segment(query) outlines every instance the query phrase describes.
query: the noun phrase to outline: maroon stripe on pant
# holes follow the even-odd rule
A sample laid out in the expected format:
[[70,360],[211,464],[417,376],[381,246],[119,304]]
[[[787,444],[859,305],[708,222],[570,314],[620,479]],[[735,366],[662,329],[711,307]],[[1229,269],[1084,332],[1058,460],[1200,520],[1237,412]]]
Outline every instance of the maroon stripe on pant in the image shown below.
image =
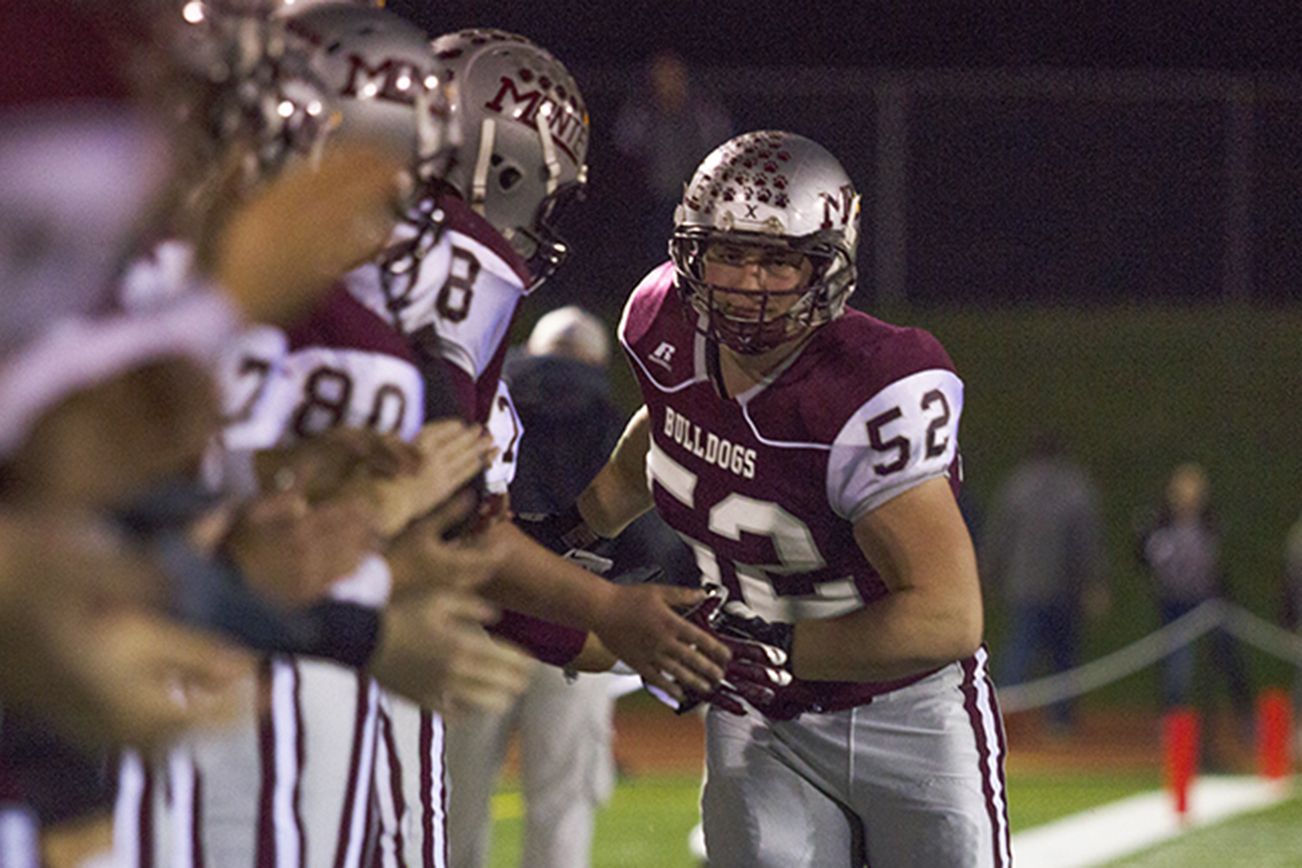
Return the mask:
[[154,831],[153,792],[154,784],[152,768],[145,755],[141,753],[142,784],[138,826],[139,842],[138,851],[139,857],[138,868],[154,868]]
[[394,806],[395,823],[394,834],[394,844],[398,868],[406,868],[404,848],[405,844],[402,833],[402,819],[406,811],[402,782],[401,765],[392,728],[392,722],[388,714],[382,714],[380,720],[382,728],[381,733],[389,760],[390,791]]
[[421,709],[419,735],[421,803],[421,821],[423,837],[422,846],[422,860],[423,868],[435,868],[433,825],[433,768],[432,758],[433,724],[431,714]]
[[352,820],[357,792],[364,738],[363,737],[368,707],[368,686],[366,676],[358,672],[357,676],[357,707],[355,713],[355,725],[345,801],[341,815],[334,864],[335,868],[344,868],[351,836]]
[[191,868],[204,868],[204,858],[202,816],[203,806],[203,780],[197,765],[192,763],[193,767],[193,776],[192,811],[190,827],[191,843]]
[[[375,793],[371,792],[366,802],[366,810],[363,828],[363,844],[357,864],[361,868],[374,861],[380,850],[380,823],[377,814],[379,807]],[[378,756],[372,755],[372,791],[374,788],[375,764],[378,760]]]
[[301,789],[304,776],[305,744],[301,697],[301,673],[296,659],[290,658],[289,664],[293,675],[292,699],[295,731],[295,761],[296,777],[294,783],[292,806],[295,829],[299,845],[299,857],[301,865],[309,865],[305,825],[300,811]]
[[450,839],[448,828],[449,793],[447,784],[445,759],[446,755],[446,726],[443,722],[443,737],[440,741],[440,751],[438,764],[440,771],[440,790],[441,818],[443,849],[443,860],[440,868],[447,868],[451,865],[450,850]]
[[274,799],[276,778],[274,716],[272,689],[272,660],[265,657],[260,663],[257,675],[259,752],[260,764],[260,783],[256,863],[257,868],[276,868],[277,856],[275,832]]
[[992,835],[993,866],[1004,866],[1002,837],[1000,833],[1000,816],[989,776],[994,772],[994,764],[991,760],[991,747],[987,739],[976,684],[977,661],[974,656],[961,661],[963,676],[961,688],[964,699],[964,707],[974,733],[979,760],[982,791]]

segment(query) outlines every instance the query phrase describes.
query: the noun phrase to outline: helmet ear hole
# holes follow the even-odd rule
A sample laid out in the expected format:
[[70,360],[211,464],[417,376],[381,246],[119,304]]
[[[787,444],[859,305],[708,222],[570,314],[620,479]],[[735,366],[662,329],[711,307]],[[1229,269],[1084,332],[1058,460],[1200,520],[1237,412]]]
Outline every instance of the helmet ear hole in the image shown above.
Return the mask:
[[498,175],[498,183],[501,190],[508,191],[521,181],[523,177],[522,173],[517,169],[513,167],[507,167]]

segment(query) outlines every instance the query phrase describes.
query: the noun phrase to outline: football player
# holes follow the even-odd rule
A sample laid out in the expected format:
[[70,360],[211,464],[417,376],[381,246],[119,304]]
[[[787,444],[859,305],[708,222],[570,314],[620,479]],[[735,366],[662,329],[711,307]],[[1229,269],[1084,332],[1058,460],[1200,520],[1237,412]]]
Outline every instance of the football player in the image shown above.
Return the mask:
[[[430,374],[450,378],[463,416],[489,427],[500,451],[488,479],[489,491],[501,496],[511,480],[521,426],[501,377],[509,329],[519,303],[562,265],[569,249],[555,228],[561,212],[584,192],[589,123],[581,93],[563,64],[523,36],[480,28],[445,35],[433,41],[437,76],[453,87],[459,156],[445,175],[431,212],[437,215],[437,231],[401,230],[377,269],[356,270],[346,278],[351,293],[372,311],[389,319]],[[494,629],[553,665],[573,665],[588,644],[603,645],[660,688],[679,696],[684,685],[707,691],[722,672],[726,647],[681,618],[673,608],[698,601],[700,592],[679,588],[619,587],[599,579],[546,550],[507,521],[496,520],[483,533],[506,552],[503,563],[482,592],[508,611]],[[413,727],[418,733],[420,765],[404,764],[409,774],[424,767],[439,748],[430,741],[437,730],[428,714],[416,724],[399,709],[394,721],[399,753],[409,753]],[[427,866],[435,859],[432,843],[417,850]],[[429,843],[430,820],[417,829]]]
[[[121,856],[129,862],[175,857],[234,866],[270,859],[277,864],[359,864],[373,852],[376,806],[390,824],[408,823],[421,798],[388,800],[390,778],[374,786],[386,742],[378,710],[383,697],[367,673],[426,704],[455,709],[462,704],[494,706],[523,687],[524,660],[484,637],[480,625],[492,612],[466,589],[486,576],[496,559],[481,546],[442,546],[438,537],[462,503],[407,528],[408,519],[421,514],[419,500],[392,524],[373,528],[378,540],[404,532],[386,551],[387,560],[372,555],[328,590],[333,599],[362,604],[336,632],[342,666],[300,656],[269,659],[256,687],[264,717],[223,734],[193,739],[188,751],[177,751],[160,777],[140,762],[126,764],[119,802]],[[216,86],[196,118],[210,122],[219,172],[196,195],[219,199],[298,161],[328,159],[333,143],[367,138],[404,154],[412,201],[439,174],[445,113],[424,34],[389,13],[355,6],[311,4],[289,27],[260,13],[238,15],[207,7],[189,12],[199,32],[197,61],[217,67]],[[294,460],[331,453],[317,447],[337,428],[356,428],[418,441],[425,459],[417,476],[426,512],[481,468],[488,447],[474,430],[458,424],[421,427],[438,403],[403,341],[341,288],[287,330],[250,331],[220,368],[228,419],[223,433],[225,484],[302,491]],[[186,285],[194,250],[171,242],[128,274],[124,294],[137,305]],[[426,802],[439,807],[440,774],[427,765]],[[312,221],[297,213],[289,232],[310,232]],[[417,227],[428,217],[416,207],[403,215]],[[364,614],[383,605],[391,589],[396,595],[379,616]],[[436,589],[401,584],[411,574]],[[220,149],[234,138],[236,161]],[[157,815],[169,817],[164,823],[131,822]]]
[[[557,216],[586,184],[587,113],[575,83],[557,59],[523,37],[494,30],[467,30],[434,40],[440,79],[456,83],[452,116],[458,119],[459,159],[454,161],[435,204],[441,230],[395,244],[382,258],[381,269],[352,272],[347,280],[351,293],[371,310],[388,316],[421,360],[424,369],[448,374],[463,414],[499,433],[499,466],[514,460],[513,441],[522,434],[500,375],[509,327],[519,302],[559,267],[569,250],[555,229]],[[672,695],[681,695],[681,684],[708,690],[729,656],[723,646],[682,619],[673,608],[700,600],[698,592],[667,588],[619,588],[553,556],[508,522],[496,522],[488,530],[508,551],[505,563],[485,588],[486,595],[509,609],[576,628],[557,632],[539,622],[514,621],[501,630],[522,639],[537,630],[540,640],[533,649],[550,662],[567,663],[581,650],[588,628],[623,661]],[[511,472],[490,473],[490,490],[504,491]]]
[[[4,319],[0,368],[0,447],[6,516],[6,585],[4,637],[5,683],[18,689],[3,717],[4,736],[14,734],[20,706],[38,713],[42,752],[29,756],[39,787],[62,810],[84,808],[85,785],[101,781],[102,762],[84,757],[90,776],[78,777],[49,744],[52,723],[85,745],[130,744],[152,748],[221,710],[234,711],[245,658],[191,625],[213,628],[187,600],[189,572],[124,534],[113,514],[156,485],[193,469],[217,416],[206,365],[245,320],[285,320],[317,301],[324,287],[314,267],[305,267],[300,235],[271,250],[260,230],[279,213],[299,211],[310,201],[324,212],[316,244],[342,257],[356,252],[356,230],[376,218],[381,234],[369,230],[372,248],[388,230],[396,163],[372,148],[336,153],[330,163],[271,185],[225,214],[210,265],[225,292],[199,292],[139,316],[110,314],[110,270],[171,156],[164,126],[150,110],[122,101],[116,48],[128,48],[133,65],[146,54],[128,25],[139,11],[132,3],[106,10],[75,3],[21,4],[3,17],[4,81],[0,143],[0,268],[10,310]],[[6,810],[0,850],[21,864],[24,845]],[[183,546],[187,566],[216,567],[198,549]],[[73,75],[60,74],[70,56],[81,58]]]
[[834,156],[806,137],[761,130],[736,137],[709,154],[691,179],[675,217],[671,260],[649,273],[628,300],[618,332],[646,401],[604,469],[579,498],[577,517],[589,533],[610,537],[652,505],[695,551],[702,582],[718,595],[695,615],[729,643],[735,658],[724,684],[707,698],[707,774],[701,801],[705,839],[711,866],[886,865],[1000,866],[1011,860],[1003,774],[1004,738],[981,638],[984,617],[972,545],[955,503],[960,468],[957,436],[964,387],[942,345],[926,331],[889,324],[845,306],[854,286],[861,199]]

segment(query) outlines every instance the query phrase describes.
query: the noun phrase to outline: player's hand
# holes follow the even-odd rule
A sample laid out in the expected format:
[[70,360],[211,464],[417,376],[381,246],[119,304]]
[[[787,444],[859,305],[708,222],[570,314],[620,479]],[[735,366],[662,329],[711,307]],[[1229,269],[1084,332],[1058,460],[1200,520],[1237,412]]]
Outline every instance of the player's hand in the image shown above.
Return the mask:
[[417,434],[414,444],[419,454],[419,465],[412,472],[373,482],[365,489],[374,506],[373,528],[386,538],[394,536],[414,520],[425,515],[448,499],[488,466],[493,449],[492,441],[481,429],[456,419],[446,419],[429,423]]
[[225,551],[237,565],[249,585],[268,600],[289,607],[310,603],[323,597],[333,582],[355,571],[365,555],[375,550],[376,542],[368,524],[369,508],[359,497],[343,495],[311,505],[301,492],[289,491],[264,495],[254,500],[239,513],[224,543]]
[[385,479],[413,473],[420,468],[422,459],[419,448],[391,434],[380,434],[371,430],[341,427],[332,429],[288,446],[259,451],[255,456],[255,465],[261,488],[266,491],[298,491],[312,501],[334,496],[345,486],[361,478]]
[[647,682],[680,701],[685,698],[684,688],[707,694],[722,678],[731,655],[727,646],[704,630],[684,619],[675,609],[687,609],[704,599],[704,591],[660,585],[615,586],[608,603],[599,614],[594,632],[606,647],[638,673]]
[[240,683],[254,671],[251,658],[214,637],[142,610],[127,610],[86,619],[82,636],[57,642],[55,660],[64,664],[50,709],[70,726],[69,732],[83,744],[110,743],[149,748],[163,744],[195,726],[229,720],[240,707]]
[[404,600],[393,600],[383,614],[380,641],[368,670],[385,687],[410,699],[420,705],[450,716],[474,710],[502,711],[526,688],[534,662],[520,651],[489,636],[482,627],[497,617],[498,611],[484,600],[460,590],[441,589]]
[[166,583],[157,571],[96,524],[65,516],[0,516],[0,660],[0,697],[15,707],[26,708],[84,746],[131,744],[147,748],[164,743],[183,730],[233,711],[235,683],[252,670],[248,657],[219,640],[174,623],[155,612],[166,596]]
[[483,534],[464,534],[454,539],[445,539],[447,533],[474,514],[477,507],[476,498],[467,491],[455,496],[426,517],[413,523],[390,543],[385,553],[392,575],[392,596],[397,597],[438,588],[469,590],[481,585],[497,571],[503,560],[500,550],[494,549]]
[[148,361],[74,393],[44,412],[29,438],[8,461],[26,488],[43,493],[48,502],[61,500],[93,507],[121,506],[160,482],[188,472],[199,460],[219,422],[214,385],[207,371],[199,363],[177,357]]
[[[290,167],[247,202],[220,201],[214,209],[215,226],[205,229],[199,243],[199,259],[252,320],[284,324],[297,318],[344,274],[376,253],[391,234],[400,212],[402,159],[356,143],[334,143],[313,167],[304,161]],[[228,183],[227,200],[238,197],[238,184]],[[233,173],[240,172],[238,154],[232,157]]]

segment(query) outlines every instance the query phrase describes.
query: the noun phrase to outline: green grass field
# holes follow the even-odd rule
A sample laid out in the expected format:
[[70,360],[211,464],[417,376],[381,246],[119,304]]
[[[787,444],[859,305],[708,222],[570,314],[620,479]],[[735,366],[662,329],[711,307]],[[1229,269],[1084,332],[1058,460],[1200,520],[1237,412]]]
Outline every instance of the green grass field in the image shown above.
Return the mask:
[[[594,868],[696,868],[686,849],[687,834],[696,821],[699,780],[692,776],[643,775],[620,783],[610,804],[599,815],[593,858]],[[1229,866],[1259,868],[1291,868],[1302,864],[1302,798],[1295,797],[1271,808],[1190,832],[1180,839],[1110,864],[1109,868],[1205,868]],[[1079,773],[1061,774],[1023,772],[1009,777],[1011,817],[1014,830],[1024,829],[1159,786],[1156,774]],[[492,868],[516,868],[520,863],[523,804],[518,790],[507,786],[496,797]]]
[[1294,797],[1268,809],[1234,818],[1225,822],[1195,830],[1174,841],[1109,864],[1108,868],[1211,868],[1215,866],[1250,866],[1254,868],[1294,868],[1302,863],[1302,798]]

